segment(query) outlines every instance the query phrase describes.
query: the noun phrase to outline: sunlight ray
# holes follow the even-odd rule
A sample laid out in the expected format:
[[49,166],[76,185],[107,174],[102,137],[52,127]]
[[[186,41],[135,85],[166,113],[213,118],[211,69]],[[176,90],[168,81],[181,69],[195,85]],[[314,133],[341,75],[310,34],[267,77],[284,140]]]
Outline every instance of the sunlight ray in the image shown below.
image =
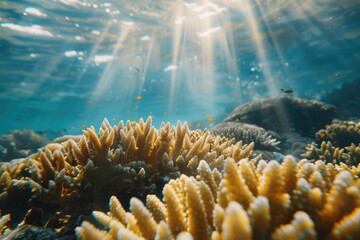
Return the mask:
[[[114,80],[113,78],[118,69],[118,64],[120,64],[116,61],[109,61],[106,66],[97,84],[93,93],[92,98],[101,98],[103,95],[105,90],[110,86],[112,81]],[[122,47],[123,42],[125,41],[130,31],[133,26],[133,24],[124,24],[124,22],[121,26],[121,31],[119,35],[116,43],[112,52],[111,56],[115,57],[119,54],[118,53]]]
[[[178,66],[179,54],[181,41],[183,36],[183,24],[177,24],[175,21],[173,24],[174,33],[173,34],[172,56],[172,66]],[[177,77],[177,71],[171,71],[170,85],[169,98],[168,111],[174,107],[175,92]],[[179,0],[178,0],[174,6],[175,10],[174,15],[178,18],[182,17],[183,15],[183,1]]]
[[94,62],[95,56],[98,52],[98,50],[101,46],[108,34],[111,27],[112,27],[113,23],[112,21],[108,21],[105,26],[103,30],[100,35],[99,39],[95,42],[93,47],[92,47],[91,51],[87,57],[87,58],[84,64],[84,71],[82,71],[79,75],[76,80],[76,81],[78,85],[80,81],[78,80],[82,79],[88,68]]
[[278,95],[278,87],[275,83],[272,72],[269,65],[270,63],[266,52],[266,48],[263,42],[263,37],[261,33],[258,21],[254,15],[254,10],[252,9],[251,0],[245,0],[241,5],[239,3],[237,6],[238,10],[244,14],[247,25],[251,33],[252,40],[254,41],[256,47],[255,50],[258,57],[263,66],[264,79],[269,90],[270,97]]

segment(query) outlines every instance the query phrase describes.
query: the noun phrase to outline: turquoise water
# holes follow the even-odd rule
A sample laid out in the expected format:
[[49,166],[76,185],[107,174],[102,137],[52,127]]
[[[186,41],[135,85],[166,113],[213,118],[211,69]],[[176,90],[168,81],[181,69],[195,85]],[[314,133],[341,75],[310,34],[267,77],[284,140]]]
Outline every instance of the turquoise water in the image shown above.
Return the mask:
[[0,4],[0,134],[12,129],[26,128],[41,131],[52,129],[62,129],[74,134],[91,125],[98,127],[105,116],[114,124],[121,120],[136,120],[153,116],[154,125],[158,126],[163,121],[175,124],[177,120],[187,121],[202,127],[209,127],[221,121],[235,106],[260,99],[284,95],[279,89],[290,89],[295,92],[290,97],[301,97],[321,100],[323,96],[340,87],[343,83],[360,79],[360,2],[352,0],[335,1],[331,0],[307,1],[288,0],[278,1],[225,0],[211,1],[110,1],[46,0],[10,1],[2,0]]

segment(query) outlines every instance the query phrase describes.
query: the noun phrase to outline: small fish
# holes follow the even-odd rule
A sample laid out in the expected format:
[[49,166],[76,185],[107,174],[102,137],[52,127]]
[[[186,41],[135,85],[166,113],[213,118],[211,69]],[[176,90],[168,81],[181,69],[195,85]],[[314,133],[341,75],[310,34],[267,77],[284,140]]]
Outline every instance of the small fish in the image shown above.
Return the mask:
[[86,124],[82,124],[81,126],[82,128],[86,128]]
[[202,124],[198,123],[196,124],[196,128],[198,128],[202,126],[200,125]]
[[136,72],[140,72],[140,69],[137,67],[135,68]]
[[83,114],[80,113],[76,115],[79,117],[83,117]]
[[116,121],[116,117],[113,117],[112,120],[115,121]]
[[88,104],[92,104],[94,102],[92,100],[88,100],[87,103]]
[[214,121],[214,118],[213,117],[209,117],[205,119],[209,121]]
[[168,114],[166,113],[168,112],[163,112],[164,115]]
[[64,128],[62,128],[63,133],[64,132],[66,132],[68,131]]
[[286,90],[282,88],[280,89],[283,93],[287,94],[290,94],[294,92],[294,91],[290,89],[286,89]]
[[128,113],[131,113],[131,110],[127,110]]
[[76,126],[71,126],[71,129],[74,130],[76,129]]
[[137,100],[141,100],[143,98],[141,97],[143,96],[140,95],[136,96],[136,98]]
[[129,122],[133,125],[137,123],[137,121],[136,120],[132,120]]

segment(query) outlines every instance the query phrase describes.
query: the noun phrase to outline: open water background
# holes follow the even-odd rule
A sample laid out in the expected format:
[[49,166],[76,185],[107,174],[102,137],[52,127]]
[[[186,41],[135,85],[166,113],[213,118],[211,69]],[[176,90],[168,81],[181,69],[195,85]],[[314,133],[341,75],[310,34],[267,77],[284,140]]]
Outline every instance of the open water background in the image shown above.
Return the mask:
[[176,1],[172,0],[146,1],[111,0],[106,1],[54,0],[1,0],[0,8],[0,134],[12,129],[26,128],[41,131],[51,129],[66,129],[67,133],[75,134],[92,124],[97,128],[105,116],[114,124],[121,120],[136,120],[152,116],[156,127],[163,121],[175,124],[177,120],[199,123],[198,127],[209,127],[218,122],[236,106],[259,99],[283,95],[279,88],[294,90],[292,97],[319,99],[345,83],[359,79],[360,67],[360,0],[325,0],[311,1],[283,0],[255,1],[250,0]]

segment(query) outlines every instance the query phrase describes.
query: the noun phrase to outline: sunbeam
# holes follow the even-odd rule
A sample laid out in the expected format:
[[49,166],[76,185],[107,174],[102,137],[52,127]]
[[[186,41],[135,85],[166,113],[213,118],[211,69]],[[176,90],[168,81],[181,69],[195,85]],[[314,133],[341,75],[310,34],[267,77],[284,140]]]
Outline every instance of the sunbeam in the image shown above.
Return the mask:
[[133,22],[122,22],[120,28],[121,26],[121,30],[119,34],[115,45],[111,54],[112,59],[106,64],[106,67],[101,76],[97,84],[93,93],[92,98],[99,98],[103,97],[104,91],[109,88],[112,84],[112,81],[114,81],[114,76],[117,72],[119,63],[118,61],[113,61],[115,57],[119,55],[118,54],[131,29],[133,28],[134,24]]

